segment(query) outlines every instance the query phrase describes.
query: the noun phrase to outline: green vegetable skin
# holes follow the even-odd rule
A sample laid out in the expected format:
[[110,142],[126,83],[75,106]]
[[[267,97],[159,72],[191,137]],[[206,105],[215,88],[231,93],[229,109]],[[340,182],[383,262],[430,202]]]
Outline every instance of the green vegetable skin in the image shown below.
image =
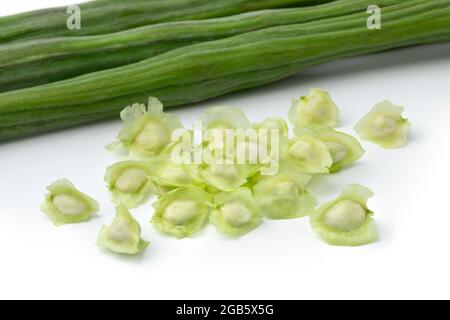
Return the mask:
[[[174,22],[158,24],[116,33],[96,36],[48,38],[38,41],[27,41],[0,46],[0,92],[15,90],[67,79],[92,72],[121,66],[137,62],[180,47],[202,42],[215,40],[273,26],[295,24],[309,22],[331,17],[336,17],[358,12],[364,12],[371,3],[371,0],[343,0],[315,7],[268,10],[258,11],[229,17],[207,20]],[[398,0],[381,0],[380,5],[390,5],[398,3]]]
[[342,58],[400,47],[449,40],[450,36],[450,2],[446,0],[429,2],[416,0],[414,6],[397,6],[384,9],[382,30],[368,30],[366,26],[367,14],[363,13],[348,17],[343,17],[311,26],[303,24],[270,28],[220,40],[184,47],[132,65],[90,74],[70,80],[43,86],[0,94],[0,139],[4,140],[22,135],[41,132],[116,116],[119,110],[132,101],[144,102],[150,96],[157,96],[167,107],[200,101],[235,91],[263,85],[283,78],[310,66]]
[[0,27],[1,32],[0,39],[1,43],[21,41],[25,39],[39,39],[60,36],[71,36],[92,35],[110,33],[156,23],[168,21],[204,19],[208,18],[219,17],[250,11],[294,5],[305,5],[322,3],[328,0],[217,0],[213,1],[207,0],[139,0],[124,1],[110,0],[98,0],[78,5],[82,14],[82,30],[68,30],[66,23],[68,17],[67,6],[56,8],[36,11],[0,18]]

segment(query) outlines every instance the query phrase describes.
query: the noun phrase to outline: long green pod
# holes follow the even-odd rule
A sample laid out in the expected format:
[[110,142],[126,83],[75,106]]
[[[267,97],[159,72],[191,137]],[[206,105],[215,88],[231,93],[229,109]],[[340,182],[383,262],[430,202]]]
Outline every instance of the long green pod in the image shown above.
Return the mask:
[[[316,21],[320,19],[341,16],[356,12],[364,12],[370,4],[370,0],[339,0],[334,2],[318,6],[297,8],[264,10],[250,12],[222,18],[170,22],[147,26],[114,33],[92,36],[66,37],[41,39],[37,41],[23,41],[0,46],[0,66],[11,65],[54,57],[132,47],[137,47],[141,45],[158,44],[162,42],[183,41],[215,40],[220,37],[224,38],[243,33],[280,25],[298,24],[310,21]],[[382,7],[389,5],[398,4],[398,0],[381,0],[378,5]]]
[[[122,108],[131,101],[135,102],[146,103],[148,96],[154,95],[159,97],[166,102],[166,107],[173,107],[202,101],[237,91],[257,87],[285,78],[290,73],[298,72],[299,65],[293,66],[284,66],[277,68],[248,73],[236,74],[226,77],[193,84],[192,86],[170,87],[139,96],[127,96],[90,105],[76,106],[76,112],[72,106],[56,112],[51,112],[47,109],[30,112],[18,113],[18,115],[32,120],[21,124],[17,124],[0,128],[0,141],[8,140],[76,126],[116,117]],[[305,61],[304,68],[309,67],[337,59],[368,53],[367,49],[362,49],[358,52],[354,51],[344,54],[340,57],[332,56]],[[445,41],[449,39],[449,35],[438,35],[431,37],[427,36],[422,39],[416,39],[396,44],[399,47]],[[385,51],[393,46],[386,46]],[[192,92],[200,93],[192,96]],[[376,51],[384,50],[382,48]],[[95,114],[92,109],[96,110]]]
[[[108,35],[45,39],[38,41],[27,41],[0,46],[0,92],[15,90],[63,80],[89,73],[134,63],[180,47],[206,41],[210,41],[260,29],[281,25],[297,24],[312,21],[316,24],[320,24],[322,19],[333,17],[339,17],[358,12],[365,12],[367,8],[373,1],[369,0],[340,0],[335,2],[312,7],[285,9],[264,10],[223,18],[195,21],[187,21],[158,24]],[[382,7],[391,5],[410,6],[418,1],[407,1],[399,5],[397,0],[380,0],[378,5]]]
[[167,43],[160,43],[154,46],[134,47],[124,48],[119,51],[110,51],[106,50],[102,52],[85,53],[74,55],[48,58],[40,61],[35,61],[22,64],[0,67],[0,92],[11,91],[46,84],[76,77],[88,73],[131,64],[192,43],[190,42],[175,41]]
[[[444,21],[448,16],[450,4],[447,0],[442,0],[420,5],[400,11],[390,22],[385,14],[384,28],[379,31],[367,30],[365,18],[360,19],[360,28],[341,31],[339,25],[327,25],[328,33],[323,31],[312,35],[305,35],[305,25],[295,25],[270,28],[225,39],[180,48],[141,62],[122,67],[89,74],[69,80],[27,89],[13,91],[0,94],[0,114],[15,111],[67,106],[90,103],[127,95],[137,94],[174,85],[185,85],[242,72],[247,72],[290,64],[324,55],[344,49],[365,45],[370,45],[370,41],[375,42],[374,46],[388,42],[397,42],[397,35],[413,38],[421,33],[430,34],[450,30],[446,29],[448,21],[440,22],[441,17]],[[416,33],[412,33],[408,27],[413,23],[417,24]],[[421,23],[432,23],[431,28],[421,28]],[[365,37],[367,41],[357,42]],[[345,44],[340,44],[341,36]],[[396,37],[389,37],[392,33]]]
[[[96,106],[94,105],[88,105],[88,107],[91,106],[94,108],[96,108]],[[72,109],[77,110],[79,109],[79,106],[76,107]],[[38,115],[39,114],[39,110],[37,110]],[[54,111],[59,111],[60,109],[56,110]],[[58,112],[55,113],[58,114]],[[154,90],[153,92],[155,92]]]
[[0,43],[23,41],[27,39],[40,39],[61,36],[74,36],[93,35],[111,33],[146,25],[169,21],[205,19],[224,16],[262,9],[275,8],[297,5],[310,5],[322,3],[331,0],[213,0],[131,0],[127,1],[121,0],[97,0],[77,5],[81,13],[81,30],[69,30],[66,23],[70,15],[67,11],[67,6],[24,13],[0,18]]
[[[449,38],[449,34],[437,34],[432,36],[425,36],[421,38],[416,38],[383,47],[378,47],[375,51],[365,48],[343,52],[341,56],[333,54],[314,59],[306,60],[294,65],[289,65],[250,72],[238,73],[189,85],[175,86],[153,90],[139,95],[124,96],[91,104],[69,106],[55,109],[51,108],[38,109],[31,111],[25,111],[1,115],[1,120],[10,125],[0,126],[0,138],[8,130],[12,128],[19,133],[27,134],[29,128],[34,126],[38,129],[44,123],[50,123],[49,130],[60,120],[67,120],[57,129],[70,125],[70,119],[77,120],[75,125],[85,122],[90,122],[117,116],[124,106],[132,102],[145,104],[152,95],[160,97],[165,103],[165,107],[175,107],[203,101],[227,94],[268,84],[286,77],[304,68],[310,67],[338,59],[379,51],[388,50],[393,48],[447,41]],[[85,121],[88,116],[93,116],[92,121]],[[193,92],[198,93],[193,96]]]
[[[290,72],[295,74],[301,66],[297,65],[293,68],[288,66],[248,73],[236,74],[226,77],[193,84],[192,86],[170,87],[140,96],[128,96],[102,102],[96,104],[83,106],[75,112],[70,107],[53,113],[48,110],[38,110],[33,113],[19,113],[19,115],[33,119],[24,123],[0,128],[0,141],[29,136],[33,135],[95,122],[116,117],[122,108],[131,101],[135,102],[146,103],[149,95],[156,95],[166,102],[166,107],[173,107],[202,101],[241,90],[261,86],[285,78]],[[342,57],[332,56],[305,61],[304,68],[309,67],[337,59],[368,53],[366,49],[362,49],[358,52],[354,51],[342,55]],[[449,35],[438,35],[396,44],[396,47],[408,46],[416,44],[424,44],[449,40]],[[199,92],[199,95],[192,95],[192,92]],[[385,50],[393,48],[388,45]],[[380,47],[378,51],[384,50]],[[95,113],[90,110],[95,109]]]
[[[335,30],[344,30],[354,28],[358,28],[366,17],[365,12],[353,15],[347,16],[346,19],[336,18],[323,20],[320,24],[314,23],[316,22],[304,24],[301,30],[302,35],[308,35],[329,32]],[[113,102],[108,99],[108,102],[104,101],[98,104],[91,104],[84,106],[73,105],[65,107],[59,107],[57,111],[47,117],[49,120],[54,119],[66,114],[71,114],[71,115],[89,112],[92,107],[98,110],[103,110],[106,108],[119,111],[124,104],[128,104],[130,100],[136,95],[128,95],[113,100]],[[27,111],[11,113],[3,116],[3,121],[11,126],[17,124],[39,120],[42,115],[43,110],[40,108]],[[389,7],[384,10],[385,20],[388,21],[391,19],[403,16],[406,14],[410,15],[421,11],[423,7],[417,6],[410,8],[403,5]],[[165,100],[166,105],[177,105],[185,103],[199,101],[199,99],[191,101],[184,95],[180,96],[177,94],[170,94],[170,101]],[[146,102],[148,93],[161,97],[161,92],[154,89],[142,95],[143,102]],[[204,97],[201,93],[207,90],[194,90],[199,95],[204,99],[212,96]],[[420,0],[422,3],[426,0]],[[237,74],[246,74],[240,72]],[[420,2],[418,0],[412,2]]]
[[[267,37],[266,41],[261,41],[241,46],[236,39],[242,36],[184,48],[174,51],[187,50],[190,54],[183,55],[186,65],[181,64],[175,65],[171,83],[167,84],[167,78],[160,78],[162,85],[155,84],[142,91],[135,91],[134,85],[128,93],[112,95],[116,93],[115,89],[109,91],[109,96],[103,99],[96,99],[96,95],[92,95],[89,102],[82,101],[89,96],[84,96],[79,104],[74,103],[79,88],[94,80],[103,81],[104,72],[50,85],[8,93],[0,95],[0,122],[4,124],[0,129],[0,137],[9,138],[32,131],[47,130],[68,125],[72,114],[73,123],[81,123],[108,117],[117,112],[119,101],[122,107],[148,94],[158,96],[168,106],[198,101],[234,91],[266,84],[289,75],[308,66],[350,56],[434,41],[444,41],[450,39],[450,4],[446,1],[437,1],[432,5],[421,5],[414,8],[419,12],[411,17],[408,13],[413,12],[403,10],[394,17],[384,16],[383,30],[379,31],[366,30],[365,19],[361,18],[358,27],[340,31],[335,25],[332,31],[309,35],[295,36],[295,27],[273,28],[270,33],[275,34],[274,28],[280,33],[291,35],[284,37]],[[178,78],[177,73],[189,72],[195,73],[191,67],[200,56],[194,52],[193,47],[201,47],[204,55],[201,61],[210,61],[225,51],[229,60],[214,60],[201,75],[202,68],[196,69],[195,80],[187,81],[182,77]],[[39,119],[18,129],[19,125],[8,126],[6,118],[20,109],[26,112],[36,110]],[[172,62],[175,55],[171,52],[146,61],[153,66],[154,74],[146,73],[147,77],[151,78],[161,71],[156,69],[165,61],[158,61],[163,56]],[[113,71],[109,78],[113,84],[120,73],[123,77],[125,67]],[[202,84],[209,81],[215,84],[202,90]],[[66,94],[66,100],[62,99],[62,104],[57,103],[60,94]],[[204,49],[206,45],[213,46],[206,56]],[[60,114],[61,118],[55,119],[60,110],[67,110]],[[222,44],[227,41],[231,42],[230,48]],[[67,108],[60,108],[69,99],[72,103],[66,103]],[[268,71],[257,80],[256,74],[262,75],[264,70]],[[77,114],[77,110],[83,110],[81,114]],[[259,58],[264,61],[252,61]],[[167,98],[163,98],[166,89]],[[50,97],[51,93],[59,93]],[[41,99],[36,98],[36,92]],[[100,90],[101,86],[93,89]]]
[[[62,56],[101,52],[111,50],[152,44],[157,45],[162,42],[183,41],[195,41],[213,40],[265,28],[281,25],[297,24],[332,17],[337,17],[356,12],[365,12],[371,1],[367,0],[340,0],[335,2],[312,7],[266,10],[251,12],[228,17],[195,21],[185,21],[164,23],[137,28],[121,32],[96,36],[65,37],[42,39],[38,41],[27,41],[4,45],[0,46],[0,66],[5,66]],[[389,5],[398,4],[398,0],[381,0],[379,5],[383,7]]]

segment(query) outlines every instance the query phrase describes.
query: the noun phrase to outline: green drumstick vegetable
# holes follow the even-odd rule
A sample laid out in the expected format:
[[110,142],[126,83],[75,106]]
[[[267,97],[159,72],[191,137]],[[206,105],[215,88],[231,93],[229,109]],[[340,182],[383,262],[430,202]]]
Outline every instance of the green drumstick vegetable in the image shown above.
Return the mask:
[[149,96],[156,96],[167,106],[181,105],[207,99],[235,91],[261,86],[291,75],[307,67],[338,59],[401,47],[450,40],[450,4],[447,0],[425,1],[413,0],[383,10],[383,30],[379,32],[367,30],[367,12],[351,16],[339,17],[338,21],[324,21],[310,27],[302,24],[270,28],[246,33],[226,39],[201,43],[177,49],[132,65],[89,74],[84,76],[43,86],[8,92],[0,94],[0,139],[6,139],[111,117],[131,101],[143,102]]

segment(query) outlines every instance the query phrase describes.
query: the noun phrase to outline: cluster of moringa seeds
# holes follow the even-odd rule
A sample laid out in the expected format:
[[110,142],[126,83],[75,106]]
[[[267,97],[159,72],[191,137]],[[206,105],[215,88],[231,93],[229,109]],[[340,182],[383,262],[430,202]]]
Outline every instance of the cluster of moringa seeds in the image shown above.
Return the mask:
[[[252,124],[240,109],[225,106],[209,108],[200,118],[203,132],[218,132],[226,134],[231,130],[275,130],[279,135],[279,145],[273,146],[270,139],[264,140],[268,149],[278,147],[277,170],[271,174],[263,174],[268,162],[254,163],[250,162],[240,163],[228,157],[226,150],[222,150],[226,160],[222,163],[175,162],[171,156],[174,149],[181,145],[191,151],[201,149],[201,154],[229,147],[219,142],[214,135],[205,134],[202,141],[195,141],[190,130],[184,129],[178,118],[163,111],[163,106],[156,98],[150,98],[148,106],[137,104],[125,108],[121,113],[123,128],[119,134],[117,141],[108,146],[108,150],[128,154],[133,159],[117,163],[107,169],[105,180],[112,196],[113,203],[117,205],[117,216],[109,226],[103,226],[98,237],[98,245],[118,253],[135,254],[142,252],[149,244],[141,238],[141,228],[128,210],[137,207],[153,194],[157,195],[152,223],[161,232],[181,239],[196,234],[209,222],[222,234],[234,238],[242,236],[256,229],[265,219],[291,219],[309,216],[313,230],[326,242],[333,245],[355,246],[372,243],[379,237],[372,217],[373,213],[367,206],[367,200],[374,195],[369,189],[358,184],[347,186],[338,198],[317,208],[315,199],[306,187],[314,176],[335,173],[359,160],[365,152],[356,138],[333,129],[339,125],[339,110],[327,92],[314,88],[309,95],[293,101],[288,120],[294,125],[293,135],[289,136],[289,126],[283,118],[270,117],[260,123]],[[386,101],[377,105],[354,127],[360,137],[387,148],[399,147],[405,144],[410,126],[408,121],[402,117],[403,108]],[[99,206],[94,200],[79,191],[68,180],[61,180],[51,185],[42,209],[57,225],[87,221],[98,212]],[[254,147],[252,139],[243,142],[233,141],[233,146],[245,152]],[[187,145],[184,133],[188,134]]]

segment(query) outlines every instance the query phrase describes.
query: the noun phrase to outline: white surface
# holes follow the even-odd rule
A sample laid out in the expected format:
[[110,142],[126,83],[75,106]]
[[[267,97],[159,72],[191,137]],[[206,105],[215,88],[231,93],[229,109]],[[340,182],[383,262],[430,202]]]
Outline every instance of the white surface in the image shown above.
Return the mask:
[[[297,76],[267,87],[225,97],[176,112],[188,126],[208,106],[215,104],[229,104],[243,108],[254,122],[272,114],[286,117],[291,98],[305,93],[312,87],[321,87],[331,92],[342,111],[343,130],[352,134],[351,126],[377,102],[386,99],[406,106],[406,114],[413,124],[413,135],[410,145],[399,150],[387,151],[369,143],[362,143],[368,152],[361,162],[352,168],[312,185],[312,189],[321,203],[336,196],[346,184],[357,182],[368,186],[377,193],[369,204],[375,212],[382,239],[378,244],[358,248],[343,248],[327,246],[313,234],[307,219],[280,222],[268,221],[253,233],[237,241],[225,240],[211,226],[197,237],[180,241],[160,235],[148,222],[153,214],[149,203],[132,212],[142,224],[144,238],[152,242],[152,247],[140,258],[126,258],[106,253],[94,245],[100,225],[111,221],[114,212],[102,179],[106,166],[118,160],[104,150],[104,146],[113,140],[120,127],[120,122],[104,123],[0,145],[0,298],[118,298],[183,299],[230,298],[234,299],[369,298],[450,298],[450,230],[449,198],[450,130],[449,123],[450,43],[404,50],[329,64],[304,71]],[[102,216],[88,223],[55,228],[37,208],[43,199],[46,185],[62,177],[68,177],[81,189],[96,198],[102,205]],[[0,6],[0,15],[38,6],[36,1],[14,1]],[[56,1],[39,1],[39,6],[65,3]]]

